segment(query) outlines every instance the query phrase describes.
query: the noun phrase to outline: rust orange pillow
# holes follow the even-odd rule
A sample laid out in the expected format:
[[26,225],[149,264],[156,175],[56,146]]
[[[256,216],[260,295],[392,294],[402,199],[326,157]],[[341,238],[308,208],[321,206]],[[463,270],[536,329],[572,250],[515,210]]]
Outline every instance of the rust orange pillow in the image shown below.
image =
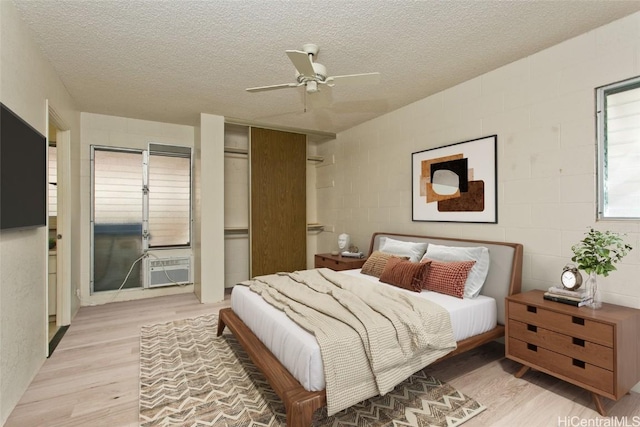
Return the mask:
[[425,274],[423,279],[422,288],[428,290],[441,293],[459,298],[463,298],[465,288],[465,284],[470,271],[477,261],[467,261],[441,262],[423,258],[423,262],[430,262],[429,267]]
[[385,267],[380,277],[380,281],[398,287],[416,292],[421,292],[425,273],[429,267],[429,262],[425,262],[415,263],[395,257],[391,257],[387,262]]

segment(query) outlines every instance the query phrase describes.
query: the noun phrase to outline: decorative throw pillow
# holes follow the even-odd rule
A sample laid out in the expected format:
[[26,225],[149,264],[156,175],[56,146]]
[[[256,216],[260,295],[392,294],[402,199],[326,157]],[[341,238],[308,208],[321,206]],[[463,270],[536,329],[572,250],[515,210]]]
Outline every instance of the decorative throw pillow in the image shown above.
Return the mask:
[[[374,251],[368,258],[365,262],[360,273],[369,275],[380,278],[385,267],[389,259],[396,256],[391,254],[378,251]],[[400,259],[409,259],[404,257]]]
[[404,256],[408,257],[410,261],[415,262],[419,261],[427,249],[427,243],[406,242],[393,239],[386,237],[381,237],[379,251],[392,254],[398,256]]
[[385,266],[379,281],[416,292],[421,292],[425,273],[429,267],[429,262],[415,263],[395,257],[390,257]]
[[485,247],[456,247],[432,244],[429,245],[423,259],[430,259],[443,262],[476,260],[475,264],[469,273],[465,284],[464,297],[469,298],[474,298],[478,296],[483,286],[489,271],[490,261],[489,250]]
[[424,289],[445,294],[460,298],[464,298],[465,284],[470,271],[477,261],[467,261],[441,262],[424,258],[421,263],[431,262],[425,274],[422,286]]

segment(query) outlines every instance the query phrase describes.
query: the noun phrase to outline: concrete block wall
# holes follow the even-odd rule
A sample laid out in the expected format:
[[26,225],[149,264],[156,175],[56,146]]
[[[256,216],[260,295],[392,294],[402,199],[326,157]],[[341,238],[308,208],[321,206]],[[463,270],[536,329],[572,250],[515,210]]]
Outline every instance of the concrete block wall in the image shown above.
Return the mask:
[[[579,241],[590,227],[627,233],[626,240],[635,248],[609,277],[599,280],[605,301],[640,308],[640,286],[636,285],[640,272],[640,221],[596,221],[596,166],[595,88],[640,74],[640,13],[636,13],[436,94],[339,134],[336,139],[319,145],[317,154],[336,159],[334,164],[318,169],[318,183],[335,181],[335,186],[317,186],[318,218],[321,223],[334,226],[335,233],[324,232],[319,241],[319,251],[333,250],[339,233],[347,232],[361,249],[367,249],[371,235],[375,230],[478,239],[519,242],[525,246],[523,289],[545,288],[558,284],[561,269],[572,258],[571,246]],[[411,208],[411,153],[494,134],[498,135],[498,224],[413,222]]]

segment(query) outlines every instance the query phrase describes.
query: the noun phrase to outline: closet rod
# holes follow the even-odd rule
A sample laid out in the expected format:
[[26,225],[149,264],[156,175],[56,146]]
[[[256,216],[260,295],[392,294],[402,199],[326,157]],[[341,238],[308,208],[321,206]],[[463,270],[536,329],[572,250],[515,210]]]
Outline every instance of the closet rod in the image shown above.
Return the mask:
[[[225,147],[224,150],[225,153],[232,154],[248,155],[248,151],[247,149],[231,147]],[[324,162],[324,157],[320,156],[312,155],[308,155],[307,157],[307,161],[311,162],[320,163]]]

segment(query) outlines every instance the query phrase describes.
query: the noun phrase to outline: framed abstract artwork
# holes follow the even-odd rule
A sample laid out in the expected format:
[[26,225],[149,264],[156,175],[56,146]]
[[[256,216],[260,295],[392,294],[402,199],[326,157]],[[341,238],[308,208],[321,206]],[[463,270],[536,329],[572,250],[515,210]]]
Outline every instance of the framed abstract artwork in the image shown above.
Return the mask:
[[412,153],[412,221],[419,221],[497,223],[497,134],[468,141]]

